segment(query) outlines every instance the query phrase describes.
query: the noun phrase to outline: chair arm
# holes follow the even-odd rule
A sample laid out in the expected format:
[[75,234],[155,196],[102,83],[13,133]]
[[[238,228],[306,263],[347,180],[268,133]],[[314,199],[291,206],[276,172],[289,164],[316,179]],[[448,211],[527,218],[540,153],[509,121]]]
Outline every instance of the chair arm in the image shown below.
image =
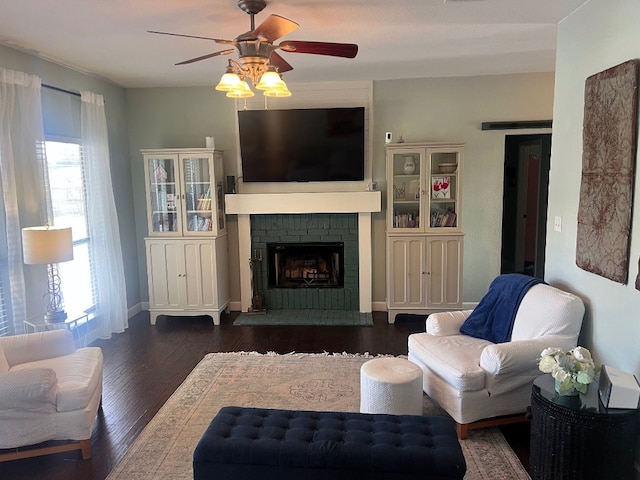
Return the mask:
[[568,343],[570,343],[566,336],[549,335],[528,340],[521,340],[489,345],[483,351],[480,357],[480,366],[489,374],[494,376],[503,375],[507,375],[512,376],[516,375],[537,376],[542,374],[538,368],[537,361],[542,351],[547,347],[572,348]]
[[460,335],[460,328],[466,319],[473,310],[462,310],[460,311],[455,311],[439,312],[430,314],[426,320],[426,332],[432,335],[439,336]]
[[73,334],[67,330],[54,330],[6,337],[0,337],[0,347],[4,352],[7,363],[11,366],[47,359],[70,354],[76,350]]
[[34,367],[0,374],[0,412],[4,410],[23,410],[56,412],[57,377],[53,369],[41,367]]

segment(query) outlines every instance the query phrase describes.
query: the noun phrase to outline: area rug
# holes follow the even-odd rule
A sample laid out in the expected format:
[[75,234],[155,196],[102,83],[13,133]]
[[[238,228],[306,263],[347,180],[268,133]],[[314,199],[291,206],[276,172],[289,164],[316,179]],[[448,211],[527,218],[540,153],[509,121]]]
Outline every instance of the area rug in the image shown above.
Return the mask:
[[[227,405],[290,409],[358,412],[360,400],[360,368],[363,363],[373,357],[367,354],[293,354],[284,355],[237,352],[207,354],[139,435],[121,461],[106,480],[185,480],[192,479],[192,457],[195,447],[206,428],[220,408]],[[468,440],[460,441],[467,464],[466,480],[514,480],[530,478],[498,429],[470,430]],[[445,415],[426,395],[424,396],[424,414]]]
[[253,326],[260,325],[284,325],[291,326],[295,325],[310,326],[373,326],[373,319],[371,313],[362,313],[358,311],[336,310],[319,310],[315,309],[297,310],[284,309],[282,310],[269,310],[264,314],[260,314],[240,313],[233,324],[237,326],[249,325]]

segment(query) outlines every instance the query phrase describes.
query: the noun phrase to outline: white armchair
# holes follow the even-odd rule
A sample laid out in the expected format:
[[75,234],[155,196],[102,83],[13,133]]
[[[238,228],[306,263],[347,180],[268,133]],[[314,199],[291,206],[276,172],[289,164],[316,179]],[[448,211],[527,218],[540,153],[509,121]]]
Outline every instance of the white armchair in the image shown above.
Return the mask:
[[469,429],[526,420],[524,414],[530,403],[532,381],[542,373],[538,370],[537,359],[544,348],[554,346],[568,350],[576,345],[584,314],[584,304],[579,297],[546,284],[537,284],[527,290],[517,309],[510,340],[501,344],[461,334],[460,329],[473,310],[433,313],[426,319],[426,332],[409,335],[408,344],[408,358],[423,369],[423,388],[426,394],[441,406],[457,423],[458,438],[465,439]]
[[[0,461],[4,461],[80,449],[84,460],[91,457],[91,436],[97,413],[101,404],[103,361],[101,349],[97,347],[76,348],[73,336],[68,330],[55,330],[10,337],[0,337],[0,449],[14,449],[0,454]],[[50,440],[63,440],[67,442],[50,446],[35,445]]]

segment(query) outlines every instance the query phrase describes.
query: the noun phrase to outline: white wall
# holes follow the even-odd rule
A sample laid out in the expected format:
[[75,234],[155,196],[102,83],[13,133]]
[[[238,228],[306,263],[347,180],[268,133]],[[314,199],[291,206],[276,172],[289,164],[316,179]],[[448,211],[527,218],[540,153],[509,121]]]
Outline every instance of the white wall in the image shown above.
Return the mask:
[[[546,280],[581,296],[588,305],[580,340],[581,344],[591,349],[599,362],[640,375],[640,293],[634,287],[640,253],[640,183],[637,179],[640,165],[636,165],[635,204],[632,220],[629,278],[628,285],[622,285],[578,268],[575,263],[577,220],[581,175],[584,84],[587,77],[628,60],[640,58],[640,3],[636,0],[591,0],[559,24],[553,134],[548,221],[547,225]],[[561,216],[563,221],[562,232],[554,232],[553,227],[554,216]]]

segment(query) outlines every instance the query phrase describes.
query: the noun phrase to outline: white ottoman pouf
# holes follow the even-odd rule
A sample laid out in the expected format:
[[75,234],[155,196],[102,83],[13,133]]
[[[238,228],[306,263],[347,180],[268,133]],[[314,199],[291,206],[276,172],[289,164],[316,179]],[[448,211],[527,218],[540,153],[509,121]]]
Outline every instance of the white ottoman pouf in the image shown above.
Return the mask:
[[421,368],[408,360],[397,358],[377,358],[366,362],[362,365],[360,378],[361,382],[361,392],[360,413],[405,415],[423,415],[423,373]]

